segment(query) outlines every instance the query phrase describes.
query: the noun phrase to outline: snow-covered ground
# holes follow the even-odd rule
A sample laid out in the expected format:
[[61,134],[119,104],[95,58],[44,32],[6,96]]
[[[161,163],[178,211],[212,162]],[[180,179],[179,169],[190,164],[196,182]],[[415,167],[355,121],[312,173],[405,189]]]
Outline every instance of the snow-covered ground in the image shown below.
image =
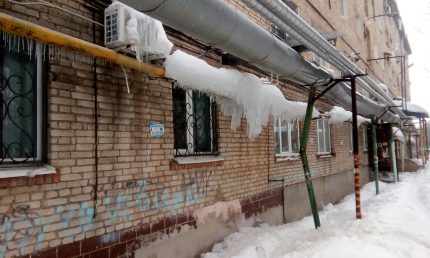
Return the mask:
[[369,183],[362,188],[362,200],[363,220],[355,220],[355,209],[354,196],[350,195],[337,205],[327,205],[320,214],[322,226],[318,231],[314,229],[312,217],[306,217],[300,221],[280,226],[271,227],[266,225],[255,228],[245,227],[225,238],[223,242],[215,245],[211,253],[207,253],[204,257],[209,258],[223,257],[248,258],[302,257],[353,258],[357,257],[372,258],[397,257],[402,258],[413,257],[426,258],[430,257],[430,167],[417,173],[401,173],[401,182],[394,184],[380,183],[381,193],[376,196],[374,183]]

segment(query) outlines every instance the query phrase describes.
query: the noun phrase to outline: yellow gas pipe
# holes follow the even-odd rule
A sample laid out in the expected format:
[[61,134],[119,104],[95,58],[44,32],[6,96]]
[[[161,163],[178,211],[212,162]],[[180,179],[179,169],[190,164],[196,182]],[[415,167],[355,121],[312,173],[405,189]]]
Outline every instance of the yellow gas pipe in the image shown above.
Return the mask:
[[113,63],[145,73],[157,76],[164,77],[165,73],[165,68],[154,66],[149,64],[140,62],[136,60],[120,54],[114,51],[98,45],[49,29],[8,15],[0,12],[0,30],[12,34],[25,38],[48,44],[50,44],[66,48],[70,50],[78,52],[88,56],[104,59]]

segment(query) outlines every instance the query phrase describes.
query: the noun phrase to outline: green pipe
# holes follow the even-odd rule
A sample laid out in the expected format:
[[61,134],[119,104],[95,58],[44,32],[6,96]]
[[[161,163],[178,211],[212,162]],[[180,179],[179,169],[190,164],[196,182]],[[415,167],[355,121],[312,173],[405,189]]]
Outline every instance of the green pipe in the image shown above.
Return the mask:
[[373,168],[375,175],[375,182],[376,194],[379,194],[379,174],[378,159],[377,146],[376,127],[376,122],[375,118],[372,118],[371,127],[371,140],[372,144],[373,162]]
[[305,180],[308,192],[310,204],[314,221],[315,226],[316,230],[320,225],[320,220],[318,212],[318,208],[316,202],[315,195],[311,178],[310,170],[307,156],[306,149],[308,141],[310,128],[312,119],[312,115],[314,106],[314,100],[316,93],[316,88],[312,87],[309,91],[309,95],[307,107],[306,114],[304,122],[303,130],[300,141],[300,151],[302,163],[304,171]]

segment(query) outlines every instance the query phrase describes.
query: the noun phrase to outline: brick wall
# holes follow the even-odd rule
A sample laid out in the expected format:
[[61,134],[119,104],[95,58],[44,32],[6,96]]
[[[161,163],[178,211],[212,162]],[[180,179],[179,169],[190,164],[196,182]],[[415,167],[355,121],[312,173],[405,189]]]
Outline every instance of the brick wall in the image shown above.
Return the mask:
[[[219,132],[219,152],[225,161],[202,166],[172,166],[173,152],[173,130],[171,80],[151,77],[145,74],[127,70],[131,93],[127,93],[123,72],[115,65],[98,61],[97,72],[97,115],[94,108],[95,101],[92,63],[76,62],[55,58],[49,60],[48,87],[48,164],[56,168],[57,174],[32,178],[0,179],[0,234],[1,238],[0,257],[27,256],[40,257],[116,257],[127,254],[132,255],[135,249],[148,242],[160,239],[160,235],[180,231],[183,226],[196,227],[198,218],[192,217],[193,212],[221,201],[240,200],[243,213],[248,216],[283,203],[280,183],[268,181],[272,178],[284,178],[287,185],[304,182],[301,161],[275,161],[273,126],[271,122],[256,139],[248,140],[245,119],[237,131],[230,130],[230,119],[218,112]],[[0,5],[1,11],[85,40],[92,40],[91,24],[57,10],[42,6],[20,6],[3,1]],[[308,152],[310,165],[314,178],[352,170],[347,124],[332,125],[332,148],[336,153],[336,157],[316,158],[316,123],[312,122]],[[85,1],[59,0],[53,3],[91,18],[91,12],[83,5]],[[307,97],[305,90],[281,82],[280,86],[289,99],[305,101]],[[198,45],[179,37],[171,37],[176,45],[197,54],[201,54],[205,51]],[[164,124],[166,135],[161,138],[150,138],[148,125],[153,122]],[[212,53],[200,57],[219,67],[219,56]],[[268,28],[268,23],[248,10],[249,14],[263,26]],[[320,109],[327,111],[331,108],[331,101],[317,104]],[[98,174],[97,198],[95,201],[96,161]],[[258,74],[262,73],[245,66],[236,67]],[[242,9],[247,10],[239,1],[230,1]],[[101,41],[102,30],[97,28],[97,40]],[[97,154],[95,150],[95,129],[98,136]],[[96,118],[99,125],[95,128]]]

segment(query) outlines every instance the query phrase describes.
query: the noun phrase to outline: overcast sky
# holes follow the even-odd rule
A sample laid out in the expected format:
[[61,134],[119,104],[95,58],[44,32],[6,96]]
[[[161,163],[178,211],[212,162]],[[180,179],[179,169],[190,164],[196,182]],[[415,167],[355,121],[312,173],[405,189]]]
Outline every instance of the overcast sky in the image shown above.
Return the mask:
[[409,60],[409,64],[414,64],[409,69],[411,85],[411,101],[424,107],[430,112],[430,32],[430,0],[397,0],[401,15],[412,50],[412,54]]

